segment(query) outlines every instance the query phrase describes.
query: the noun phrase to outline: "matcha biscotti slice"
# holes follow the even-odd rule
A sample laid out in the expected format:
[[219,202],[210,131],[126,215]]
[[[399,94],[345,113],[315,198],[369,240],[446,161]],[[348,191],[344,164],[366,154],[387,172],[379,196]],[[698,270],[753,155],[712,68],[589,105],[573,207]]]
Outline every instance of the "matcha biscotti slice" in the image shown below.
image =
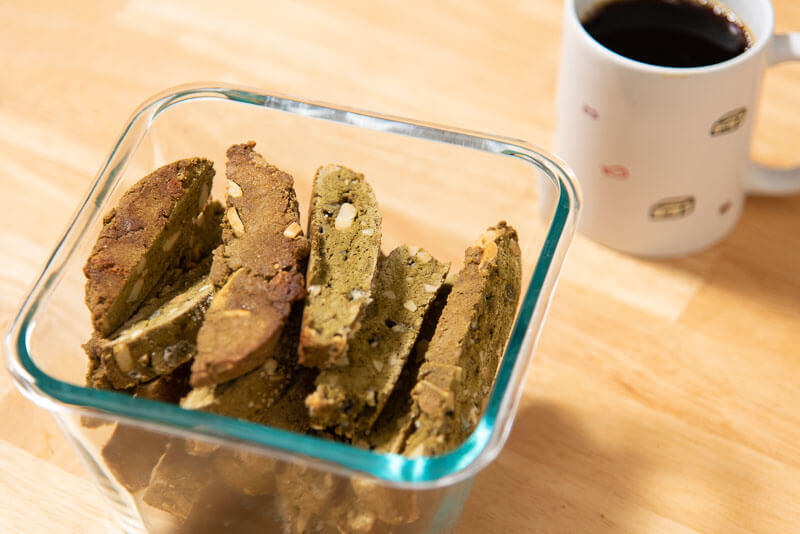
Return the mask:
[[347,364],[321,370],[316,382],[316,390],[306,401],[313,425],[317,428],[332,428],[339,436],[352,437],[355,431],[365,432],[371,428],[395,386],[419,332],[425,313],[442,284],[450,266],[435,260],[427,251],[403,245],[397,248],[379,263],[374,301],[359,330],[353,336],[346,350]]
[[309,236],[311,247],[307,277],[308,296],[303,317],[299,353],[300,364],[322,368],[345,363],[344,356],[347,341],[359,327],[366,309],[372,300],[373,285],[380,251],[381,233],[381,218],[374,193],[362,174],[337,165],[326,165],[317,170],[313,183],[309,223]]
[[179,265],[165,273],[132,317],[111,334],[104,336],[95,331],[84,347],[90,361],[86,384],[92,388],[126,390],[139,383],[152,380],[154,376],[164,376],[193,356],[196,344],[196,334],[209,300],[196,292],[197,285],[208,273],[211,263],[211,252],[221,241],[221,220],[223,208],[219,202],[213,201],[208,203],[202,213],[194,219],[186,232],[187,236]]
[[[218,288],[198,337],[198,349],[192,369],[191,383],[193,387],[209,386],[236,378],[262,365],[269,357],[289,316],[291,305],[305,297],[305,280],[303,276],[309,245],[299,224],[299,209],[291,176],[269,164],[253,150],[255,142],[231,146],[228,150],[226,208],[222,234],[223,244],[215,250],[211,271],[211,281]],[[296,360],[296,355],[289,355],[292,361]]]
[[379,452],[401,454],[404,450],[406,441],[413,428],[414,419],[412,413],[413,401],[410,393],[416,384],[419,370],[424,360],[424,356],[452,287],[452,283],[446,280],[429,306],[413,348],[396,384],[383,409],[371,429],[366,432],[357,432],[353,439],[353,444],[363,448],[368,448]]
[[189,361],[195,353],[197,334],[212,295],[212,286],[207,276],[197,276],[197,272],[191,272],[178,283],[189,286],[182,290],[173,289],[153,298],[160,303],[155,307],[146,306],[125,323],[111,338],[92,337],[85,347],[91,359],[101,362],[106,379],[114,389],[127,389],[170,373],[183,364]]
[[[261,424],[299,433],[307,433],[310,428],[308,417],[303,401],[313,388],[314,370],[300,368],[292,377],[291,383],[280,398],[272,401],[262,396],[263,391],[274,391],[274,387],[258,387],[272,376],[254,371],[229,383],[210,387],[221,389],[210,397],[187,397],[184,407],[191,407],[193,402],[212,402],[201,408],[217,413],[257,422]],[[272,494],[275,483],[275,472],[279,461],[273,458],[253,453],[222,448],[211,449],[191,443],[189,447],[190,454],[210,455],[210,461],[219,478],[232,488],[251,496]]]
[[232,380],[271,361],[275,371],[289,366],[295,355],[275,350],[291,311],[293,303],[301,300],[305,294],[303,275],[297,272],[282,272],[269,281],[248,272],[242,268],[234,273],[215,295],[197,336],[198,352],[193,363],[191,383],[196,388],[218,384]]
[[104,219],[103,227],[84,268],[86,279],[85,298],[96,331],[101,335],[108,335],[129,318],[168,270],[178,265],[188,244],[192,222],[205,208],[210,193],[214,171],[212,161],[200,158],[189,158],[172,163],[158,169],[135,184],[123,195],[118,204]]
[[313,391],[315,374],[313,370],[287,364],[291,355],[296,355],[300,318],[302,311],[300,304],[296,303],[285,328],[271,356],[258,368],[228,382],[195,388],[181,401],[181,406],[187,409],[201,410],[255,422],[301,433],[309,430],[308,415],[304,402],[306,396]]
[[487,230],[465,253],[465,264],[455,281],[424,357],[412,395],[413,402],[412,411],[415,429],[407,440],[403,454],[413,456],[440,454],[458,446],[476,426],[485,398],[491,389],[502,352],[513,322],[521,287],[521,260],[517,235],[514,229],[502,222]]

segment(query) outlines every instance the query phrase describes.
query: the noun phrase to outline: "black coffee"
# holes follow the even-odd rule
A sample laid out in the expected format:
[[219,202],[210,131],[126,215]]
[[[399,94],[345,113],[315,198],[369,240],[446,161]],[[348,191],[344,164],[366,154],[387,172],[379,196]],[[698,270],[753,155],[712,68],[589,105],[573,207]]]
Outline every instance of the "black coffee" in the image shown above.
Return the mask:
[[583,26],[592,37],[605,47],[628,58],[650,64],[671,67],[698,67],[720,63],[741,54],[751,45],[752,37],[741,21],[728,10],[720,5],[709,2],[702,3],[696,0],[614,0],[601,4],[588,13],[582,22]]

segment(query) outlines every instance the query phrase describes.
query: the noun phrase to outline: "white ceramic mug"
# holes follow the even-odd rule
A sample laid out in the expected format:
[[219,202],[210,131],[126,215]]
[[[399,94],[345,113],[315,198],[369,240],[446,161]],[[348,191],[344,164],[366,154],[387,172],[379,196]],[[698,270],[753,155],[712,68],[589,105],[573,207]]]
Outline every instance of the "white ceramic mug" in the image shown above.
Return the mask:
[[740,55],[719,64],[693,68],[660,67],[631,60],[608,49],[593,39],[581,25],[581,16],[599,0],[566,0],[557,103],[558,117],[554,150],[574,169],[585,195],[579,230],[592,239],[625,252],[643,256],[669,257],[701,250],[723,239],[736,225],[747,193],[782,194],[800,191],[800,169],[783,170],[767,169],[751,162],[749,149],[761,82],[766,66],[784,61],[800,59],[800,33],[773,35],[774,15],[769,0],[723,0],[744,23],[754,38],[752,46]]

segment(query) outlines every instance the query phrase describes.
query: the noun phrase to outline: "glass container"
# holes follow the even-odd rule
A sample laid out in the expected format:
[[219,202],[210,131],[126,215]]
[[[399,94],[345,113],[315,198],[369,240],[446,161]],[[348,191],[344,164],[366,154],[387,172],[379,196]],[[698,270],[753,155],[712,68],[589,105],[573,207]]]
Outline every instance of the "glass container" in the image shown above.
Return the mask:
[[[177,87],[148,100],[131,116],[7,333],[4,343],[7,364],[17,386],[28,398],[51,412],[108,500],[110,513],[125,533],[230,532],[357,532],[438,533],[453,532],[476,474],[498,455],[509,433],[543,321],[576,226],[580,195],[572,172],[555,157],[524,142],[248,89],[212,84]],[[415,458],[377,453],[345,444],[164,403],[85,387],[87,358],[81,347],[91,334],[90,315],[84,304],[82,268],[100,229],[103,218],[127,188],[156,167],[187,156],[204,156],[216,162],[215,198],[224,198],[224,152],[229,145],[253,139],[264,158],[294,176],[302,215],[306,216],[312,176],[321,164],[338,163],[364,173],[376,193],[383,219],[383,251],[404,243],[424,247],[438,259],[452,262],[451,273],[461,268],[465,248],[487,228],[504,219],[518,231],[522,256],[522,290],[519,307],[495,382],[475,431],[454,451],[440,456]],[[147,480],[154,463],[161,463],[162,480]],[[146,499],[140,482],[162,489]]]

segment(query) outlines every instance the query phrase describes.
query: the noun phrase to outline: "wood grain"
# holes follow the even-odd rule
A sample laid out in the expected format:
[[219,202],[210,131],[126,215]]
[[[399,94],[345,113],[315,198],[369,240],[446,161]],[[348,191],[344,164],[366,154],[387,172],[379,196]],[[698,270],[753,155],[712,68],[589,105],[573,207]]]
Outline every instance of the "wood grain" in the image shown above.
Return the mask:
[[[458,533],[770,533],[799,531],[800,515],[800,198],[749,198],[741,224],[725,243],[690,258],[657,263],[623,256],[579,237],[574,245],[546,323],[514,430],[502,455],[477,478]],[[561,10],[560,0],[490,2],[412,1],[178,2],[112,0],[105,2],[0,2],[0,73],[0,186],[5,207],[0,213],[0,326],[7,326],[25,291],[41,267],[126,118],[143,99],[170,86],[196,80],[220,80],[520,138],[548,147],[552,131]],[[2,370],[0,380],[0,525],[2,532],[101,532],[106,527],[95,518],[105,506],[47,413],[24,400]],[[752,151],[758,161],[784,166],[800,162],[799,65],[781,65],[768,73]],[[778,31],[800,29],[800,4],[791,0],[774,1]]]

